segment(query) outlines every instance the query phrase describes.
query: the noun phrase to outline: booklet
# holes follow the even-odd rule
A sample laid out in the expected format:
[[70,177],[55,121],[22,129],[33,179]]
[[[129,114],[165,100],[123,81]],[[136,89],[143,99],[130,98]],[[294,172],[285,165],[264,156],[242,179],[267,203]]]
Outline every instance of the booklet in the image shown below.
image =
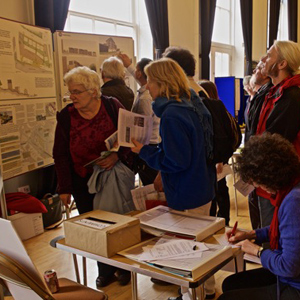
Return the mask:
[[93,166],[98,162],[104,159],[110,155],[112,151],[102,151],[100,156],[86,164],[83,166],[86,167]]

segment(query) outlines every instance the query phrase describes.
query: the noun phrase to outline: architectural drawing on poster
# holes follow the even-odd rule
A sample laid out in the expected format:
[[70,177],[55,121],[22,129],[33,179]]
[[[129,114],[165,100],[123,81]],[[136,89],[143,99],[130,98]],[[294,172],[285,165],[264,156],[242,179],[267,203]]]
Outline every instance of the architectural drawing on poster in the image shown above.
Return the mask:
[[[70,102],[69,96],[65,96],[67,88],[63,80],[64,75],[73,68],[80,66],[86,66],[97,72],[100,76],[100,68],[103,61],[108,57],[117,55],[121,51],[128,54],[132,59],[134,56],[134,47],[132,38],[124,37],[118,37],[101,35],[77,33],[58,31],[54,33],[54,42],[56,57],[56,65],[58,66],[57,75],[59,82],[60,95],[62,107],[63,106]],[[126,76],[125,81],[128,86],[135,90],[135,83],[134,79]]]
[[53,99],[41,100],[24,100],[11,102],[9,101],[0,101],[0,116],[7,115],[12,119],[8,122],[4,123],[1,117],[0,136],[1,169],[4,179],[45,166],[53,162],[52,155],[52,151],[54,139],[54,132],[56,124],[56,103]]
[[0,19],[0,100],[19,99],[27,99],[47,97],[55,97],[55,84],[53,60],[52,39],[51,31],[33,26],[19,23],[3,19]]
[[0,165],[3,178],[7,179],[53,163],[52,154],[54,139],[54,132],[56,125],[56,114],[57,108],[52,39],[51,30],[0,18],[0,155]]

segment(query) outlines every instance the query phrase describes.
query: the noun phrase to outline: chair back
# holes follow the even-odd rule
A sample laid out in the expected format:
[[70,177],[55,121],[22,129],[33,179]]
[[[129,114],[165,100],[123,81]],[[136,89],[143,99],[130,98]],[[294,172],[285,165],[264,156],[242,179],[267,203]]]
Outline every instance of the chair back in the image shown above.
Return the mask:
[[40,296],[40,299],[44,299],[53,300],[53,296],[46,290],[44,286],[37,282],[29,273],[29,272],[13,259],[1,252],[0,253],[0,277],[5,283],[11,287],[16,286],[19,290],[24,289],[23,294],[28,292],[26,290],[33,290],[36,294]]
[[[4,270],[4,265],[7,271],[1,271],[6,273],[7,277],[8,271],[10,275],[12,274],[8,270],[8,257],[11,263],[10,266],[13,266],[12,262],[22,267],[39,286],[49,293],[49,291],[44,281],[40,275],[28,254],[23,244],[13,226],[11,221],[1,218],[0,219],[0,242],[0,249],[2,260],[2,270]],[[35,300],[41,299],[41,297],[33,290],[31,288],[25,287],[26,283],[21,284],[18,278],[17,282],[17,277],[13,277],[16,279],[14,284],[12,280],[8,280],[3,279],[15,300],[22,300],[26,299]],[[16,284],[18,282],[20,284]]]

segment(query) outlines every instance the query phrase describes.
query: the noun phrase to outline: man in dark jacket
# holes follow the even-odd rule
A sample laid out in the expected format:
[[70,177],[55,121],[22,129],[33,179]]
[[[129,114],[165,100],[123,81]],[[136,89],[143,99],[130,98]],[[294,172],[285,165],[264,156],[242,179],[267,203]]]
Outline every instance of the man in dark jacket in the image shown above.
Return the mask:
[[[260,114],[257,127],[256,134],[262,134],[263,132],[278,133],[291,142],[294,146],[299,156],[300,153],[300,77],[300,48],[297,43],[290,41],[275,41],[273,45],[262,59],[263,64],[262,73],[270,77],[274,86],[269,91],[265,98]],[[270,199],[272,195],[265,192],[261,189],[257,187],[256,191],[259,197],[259,205],[262,228],[270,224],[273,216],[274,208],[271,204]]]
[[[261,71],[263,67],[263,63],[261,60],[257,65],[253,72],[253,80],[255,85],[259,87],[256,93],[250,101],[249,106],[246,107],[245,116],[245,121],[246,125],[245,130],[245,144],[251,136],[256,134],[256,131],[261,109],[266,95],[269,91],[272,86],[271,78],[265,74],[264,75]],[[250,219],[253,229],[261,228],[261,224],[259,208],[258,203],[258,197],[255,190],[248,195]]]
[[102,95],[114,97],[118,99],[125,108],[130,111],[134,100],[134,94],[132,90],[126,85],[124,80],[125,78],[125,69],[123,64],[121,60],[116,57],[111,57],[103,61],[101,68],[102,79],[104,83],[101,88]]

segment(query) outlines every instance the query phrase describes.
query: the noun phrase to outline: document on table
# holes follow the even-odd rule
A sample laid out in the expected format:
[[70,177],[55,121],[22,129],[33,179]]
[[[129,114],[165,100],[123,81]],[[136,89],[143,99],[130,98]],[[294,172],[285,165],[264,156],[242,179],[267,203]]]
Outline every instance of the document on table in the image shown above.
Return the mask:
[[206,219],[202,216],[199,216],[199,218],[195,218],[191,216],[186,216],[178,214],[174,212],[170,212],[168,208],[160,206],[155,209],[146,211],[145,213],[137,216],[140,220],[142,224],[155,228],[167,231],[176,232],[183,234],[190,235],[195,235],[200,228],[205,228],[211,224],[211,220]]
[[153,124],[152,116],[146,116],[138,114],[128,111],[124,109],[119,109],[118,126],[118,142],[120,146],[129,147],[134,147],[134,145],[131,141],[132,137],[133,138],[144,145],[148,145],[152,134],[152,130]]
[[146,195],[150,193],[156,192],[154,186],[154,184],[150,184],[143,187],[138,188],[131,190],[131,192],[133,200],[136,210],[144,211],[146,210],[146,206],[145,202],[147,198]]
[[261,264],[261,258],[259,258],[256,256],[249,254],[245,253],[243,257],[244,259],[244,260],[258,264]]
[[231,246],[233,248],[240,248],[240,246],[236,246],[228,241],[226,233],[222,234],[216,234],[212,236],[215,238],[219,245],[227,246]]
[[139,260],[148,261],[173,258],[176,257],[181,258],[186,258],[186,254],[191,254],[198,253],[209,249],[202,243],[191,241],[190,240],[176,239],[176,240],[161,244],[150,247],[143,247],[143,254],[139,258]]
[[232,174],[233,174],[233,172],[231,168],[228,164],[224,164],[223,169],[221,173],[217,174],[217,181],[221,180],[222,179],[226,176]]

